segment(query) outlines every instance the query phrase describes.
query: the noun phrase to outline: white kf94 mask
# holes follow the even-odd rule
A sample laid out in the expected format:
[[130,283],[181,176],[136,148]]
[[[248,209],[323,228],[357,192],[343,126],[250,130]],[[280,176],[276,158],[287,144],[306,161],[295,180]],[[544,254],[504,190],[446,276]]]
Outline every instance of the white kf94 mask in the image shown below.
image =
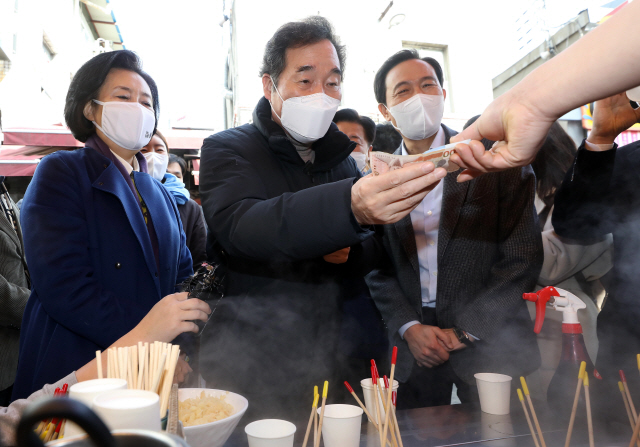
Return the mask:
[[137,151],[148,144],[153,135],[155,124],[155,113],[137,102],[127,102],[117,101],[103,102],[93,99],[94,102],[103,106],[102,111],[102,126],[100,126],[93,120],[93,124],[105,134],[108,138],[119,146],[128,150]]
[[325,135],[339,106],[341,101],[322,93],[305,96],[294,97],[284,100],[273,83],[275,89],[283,102],[282,107],[281,116],[275,115],[279,117],[283,127],[290,135],[294,139],[298,142],[304,144],[308,144],[316,141]]
[[154,178],[160,181],[164,178],[168,164],[169,156],[165,153],[148,152],[143,154],[147,162],[147,166],[148,174]]
[[402,135],[411,140],[423,140],[435,134],[439,129],[442,120],[444,108],[444,100],[443,95],[428,95],[420,93],[408,99],[388,109],[388,110],[395,120],[397,127],[394,126]]

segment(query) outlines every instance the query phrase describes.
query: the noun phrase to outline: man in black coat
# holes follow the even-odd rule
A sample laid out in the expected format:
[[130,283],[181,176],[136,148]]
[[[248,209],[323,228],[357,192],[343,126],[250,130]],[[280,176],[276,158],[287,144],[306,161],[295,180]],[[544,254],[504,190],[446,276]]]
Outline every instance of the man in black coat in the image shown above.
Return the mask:
[[[640,300],[638,294],[640,286],[640,142],[635,142],[620,148],[613,142],[617,136],[636,122],[640,122],[640,108],[637,102],[630,103],[625,92],[597,102],[593,117],[593,129],[578,150],[573,168],[568,171],[561,187],[555,197],[555,207],[552,219],[553,227],[558,235],[572,239],[597,239],[612,232],[614,243],[614,262],[607,288],[607,296],[597,320],[597,329],[599,344],[596,366],[603,379],[602,383],[593,379],[592,383],[596,388],[597,408],[607,418],[616,413],[624,418],[621,405],[610,398],[616,391],[619,369],[626,371],[631,391],[639,389],[640,383],[634,370],[638,367],[635,356],[640,352]],[[609,405],[613,405],[615,411],[611,411]]]
[[[534,288],[543,260],[542,243],[534,208],[535,176],[528,166],[483,176],[468,183],[456,183],[458,171],[449,173],[425,198],[420,206],[398,222],[383,226],[383,243],[389,258],[387,263],[374,270],[366,277],[371,293],[388,327],[392,345],[398,345],[397,379],[401,382],[398,393],[398,409],[450,404],[453,383],[462,402],[477,400],[474,374],[482,372],[504,373],[516,379],[533,371],[539,366],[540,359],[532,324],[522,294]],[[388,59],[377,72],[374,86],[380,112],[403,134],[403,142],[396,155],[413,155],[447,144],[456,132],[441,124],[446,93],[442,88],[443,74],[440,65],[432,58],[420,59],[416,50],[403,50]]]
[[228,267],[227,291],[202,336],[201,371],[209,386],[234,391],[246,396],[250,403],[248,420],[256,418],[298,418],[309,411],[313,396],[313,387],[328,379],[333,387],[339,386],[335,374],[336,341],[343,290],[341,279],[348,275],[365,274],[377,252],[370,224],[395,222],[411,211],[446,172],[428,162],[381,176],[360,179],[355,162],[349,156],[355,145],[331,122],[340,99],[344,52],[325,18],[312,17],[300,22],[289,23],[281,27],[267,44],[262,71],[264,96],[255,109],[252,123],[218,133],[206,139],[201,152],[201,193],[204,212],[212,238],[210,255],[219,255]]

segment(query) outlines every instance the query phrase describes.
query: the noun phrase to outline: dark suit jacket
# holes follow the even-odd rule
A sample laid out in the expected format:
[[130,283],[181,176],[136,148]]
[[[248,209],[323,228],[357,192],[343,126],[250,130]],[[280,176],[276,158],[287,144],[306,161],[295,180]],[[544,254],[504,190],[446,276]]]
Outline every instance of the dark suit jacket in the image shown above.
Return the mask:
[[[449,173],[444,180],[442,207],[438,238],[438,273],[436,303],[438,327],[445,328],[457,327],[481,339],[473,347],[451,353],[450,360],[454,371],[463,381],[472,382],[474,373],[483,372],[505,373],[514,377],[531,372],[539,366],[540,359],[532,324],[522,294],[533,290],[543,261],[543,248],[534,207],[535,179],[532,169],[528,166],[497,173],[486,174],[470,182],[457,183],[456,178],[460,171]],[[401,381],[407,381],[415,362],[407,344],[398,334],[399,328],[413,320],[422,321],[422,303],[417,250],[410,215],[396,223],[383,226],[382,237],[388,257],[387,263],[369,274],[367,280],[371,293],[387,324],[392,344],[398,346],[397,378]],[[447,145],[456,132],[443,125]]]
[[192,264],[175,202],[168,190],[146,173],[134,172],[135,185],[146,206],[159,239],[159,266],[156,262],[147,226],[138,201],[115,163],[94,149],[88,147],[72,151],[59,151],[47,156],[41,161],[27,190],[21,212],[25,249],[32,281],[32,289],[22,321],[18,372],[13,391],[13,399],[24,398],[47,383],[53,383],[93,359],[97,350],[103,350],[136,326],[162,297],[176,292],[176,285],[192,274]]
[[[13,225],[7,218],[4,212],[0,209],[0,360],[0,390],[4,390],[13,384],[17,369],[21,320],[30,293],[28,281],[26,274],[26,262],[24,256],[24,249],[21,229],[18,224],[18,232],[14,231]],[[18,218],[19,212],[13,201],[11,205]]]

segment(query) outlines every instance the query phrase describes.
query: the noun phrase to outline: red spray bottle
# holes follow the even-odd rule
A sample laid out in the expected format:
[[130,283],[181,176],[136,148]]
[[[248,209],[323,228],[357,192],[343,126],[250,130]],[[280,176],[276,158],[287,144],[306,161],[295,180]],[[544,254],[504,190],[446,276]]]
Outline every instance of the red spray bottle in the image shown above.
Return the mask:
[[584,342],[582,327],[578,319],[577,310],[587,308],[583,301],[568,291],[548,286],[535,293],[523,293],[523,299],[534,302],[536,306],[536,317],[534,331],[538,335],[542,328],[547,308],[562,312],[563,316],[562,333],[562,351],[559,364],[550,383],[547,394],[547,400],[550,407],[558,412],[558,416],[566,415],[567,420],[570,416],[574,390],[576,385],[581,362],[586,361],[586,374],[592,374],[597,380],[601,378],[589,356]]

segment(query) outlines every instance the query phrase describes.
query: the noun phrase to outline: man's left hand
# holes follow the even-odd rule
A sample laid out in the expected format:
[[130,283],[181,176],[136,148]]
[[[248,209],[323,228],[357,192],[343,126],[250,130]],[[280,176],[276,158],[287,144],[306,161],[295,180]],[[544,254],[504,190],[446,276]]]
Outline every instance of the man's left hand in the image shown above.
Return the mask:
[[192,368],[189,365],[186,361],[186,354],[182,353],[180,356],[176,365],[175,373],[173,383],[179,383],[177,384],[183,383],[189,373],[193,372]]
[[345,248],[337,251],[323,256],[323,259],[327,262],[335,264],[342,264],[347,262],[350,250],[350,246]]
[[[449,337],[450,343],[453,347],[454,348],[449,351],[455,351],[463,349],[467,347],[465,344],[461,343],[453,330],[454,329],[443,329],[443,332]],[[440,341],[440,342],[446,349],[446,346]]]

